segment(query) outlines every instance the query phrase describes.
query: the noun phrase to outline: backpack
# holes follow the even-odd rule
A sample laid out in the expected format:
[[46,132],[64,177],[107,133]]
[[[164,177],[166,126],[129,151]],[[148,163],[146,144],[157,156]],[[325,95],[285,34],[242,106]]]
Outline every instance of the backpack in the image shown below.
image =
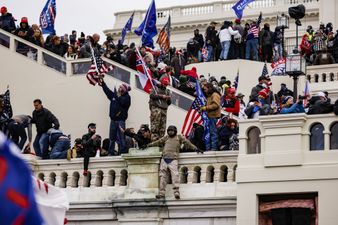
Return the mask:
[[272,37],[271,36],[271,32],[269,31],[264,31],[263,36],[263,43],[261,44],[266,45],[271,45],[272,43],[271,44],[272,40],[271,42]]

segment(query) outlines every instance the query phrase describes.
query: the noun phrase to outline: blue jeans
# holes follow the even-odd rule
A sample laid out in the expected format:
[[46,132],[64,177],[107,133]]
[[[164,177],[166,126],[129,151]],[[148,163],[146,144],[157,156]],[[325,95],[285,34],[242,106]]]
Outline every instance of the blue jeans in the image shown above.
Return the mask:
[[118,144],[119,150],[119,154],[124,153],[126,153],[126,146],[124,134],[121,132],[120,127],[123,129],[125,129],[125,121],[115,121],[111,120],[110,125],[109,137],[110,141],[109,150],[109,155],[116,155],[115,148],[115,142],[119,143]]
[[213,46],[209,45],[207,47],[208,53],[207,62],[215,60],[214,59],[213,54],[213,49],[214,51]]
[[258,60],[258,39],[254,38],[254,39],[247,40],[246,45],[246,59],[250,59],[251,49],[253,52],[253,60]]
[[228,54],[230,47],[230,41],[225,41],[221,43],[222,47],[222,50],[220,55],[220,59],[226,60],[228,56]]
[[276,44],[275,42],[274,47],[274,60],[275,62],[278,61],[278,60],[283,58],[283,53],[282,44]]
[[213,118],[209,118],[209,124],[210,136],[210,140],[209,144],[206,145],[206,150],[218,150],[218,136],[217,131],[216,124],[218,120],[219,119]]
[[47,159],[48,157],[48,155],[49,137],[47,133],[43,133],[41,134],[37,134],[33,143],[33,145],[36,155],[43,158],[43,159]]
[[60,139],[56,142],[51,151],[50,158],[53,159],[66,159],[67,157],[67,150],[70,149],[70,140],[67,138],[63,138],[65,139]]

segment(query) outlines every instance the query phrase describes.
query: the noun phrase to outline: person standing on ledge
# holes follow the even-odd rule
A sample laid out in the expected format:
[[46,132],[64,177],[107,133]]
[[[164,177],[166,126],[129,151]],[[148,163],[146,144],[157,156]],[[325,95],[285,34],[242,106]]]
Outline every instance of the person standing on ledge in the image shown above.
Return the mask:
[[170,125],[167,130],[167,135],[158,140],[147,145],[147,147],[151,147],[156,146],[163,147],[162,158],[160,164],[160,187],[159,194],[155,196],[158,199],[164,199],[166,191],[167,179],[170,173],[172,180],[174,192],[175,199],[180,199],[179,184],[178,161],[178,157],[181,145],[184,144],[187,149],[191,149],[198,152],[198,148],[191,143],[191,142],[181,135],[177,135],[177,127]]
[[[109,115],[111,120],[110,124],[109,137],[110,143],[108,152],[110,156],[116,155],[120,155],[122,153],[127,153],[126,145],[125,141],[125,137],[121,129],[125,130],[125,122],[128,117],[128,111],[130,107],[131,103],[131,98],[129,94],[131,88],[128,84],[123,83],[119,86],[118,91],[114,90],[115,91],[110,90],[103,79],[102,82],[102,88],[107,97],[110,101],[110,110]],[[118,139],[118,146],[119,148],[117,153],[115,150],[115,143]]]
[[169,84],[169,80],[166,76],[160,80],[160,84],[156,86],[154,86],[150,93],[149,107],[151,113],[150,117],[151,129],[151,141],[155,141],[159,139],[165,135],[166,124],[167,114],[167,110],[169,106],[171,103],[171,96],[170,91],[166,88]]

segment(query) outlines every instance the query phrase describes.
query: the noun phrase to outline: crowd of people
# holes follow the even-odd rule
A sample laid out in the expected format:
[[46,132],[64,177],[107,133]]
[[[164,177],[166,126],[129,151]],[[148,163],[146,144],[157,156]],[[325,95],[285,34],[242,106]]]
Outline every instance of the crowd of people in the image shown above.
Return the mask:
[[[152,77],[158,81],[152,88],[149,95],[150,125],[142,124],[136,133],[134,128],[126,128],[126,122],[132,100],[129,94],[131,87],[123,83],[116,89],[110,89],[102,77],[99,83],[110,103],[109,118],[110,116],[109,137],[104,140],[96,131],[96,123],[91,123],[87,125],[88,132],[81,137],[76,138],[72,147],[70,136],[61,131],[59,121],[53,113],[43,106],[40,99],[33,100],[34,110],[32,115],[13,115],[8,92],[0,96],[0,129],[25,153],[31,153],[32,135],[32,124],[36,125],[36,134],[33,146],[35,154],[43,159],[62,159],[83,158],[84,166],[83,174],[87,176],[90,157],[113,156],[128,153],[129,149],[135,147],[141,149],[153,146],[163,147],[163,156],[161,162],[161,177],[159,198],[163,198],[165,193],[167,170],[170,170],[173,180],[175,197],[179,199],[177,161],[179,152],[195,151],[199,153],[206,151],[226,151],[239,149],[238,136],[239,131],[238,120],[256,118],[265,115],[298,113],[319,114],[334,112],[338,116],[338,99],[333,105],[327,92],[320,92],[313,96],[295,96],[283,83],[279,92],[275,95],[271,89],[271,78],[265,74],[258,78],[258,84],[252,88],[248,104],[244,102],[244,95],[236,91],[236,81],[233,83],[224,76],[220,78],[199,76],[195,67],[187,71],[184,66],[188,63],[234,59],[249,59],[267,62],[277,61],[283,57],[285,51],[282,47],[282,33],[280,27],[276,27],[274,33],[267,22],[260,31],[261,14],[257,21],[253,21],[242,27],[240,19],[236,19],[234,24],[230,21],[225,21],[218,32],[216,28],[217,22],[211,22],[207,28],[204,37],[196,28],[193,38],[189,40],[186,49],[170,48],[169,53],[165,55],[142,46],[139,49],[140,54],[152,73]],[[79,38],[76,31],[72,31],[71,35],[66,34],[61,37],[51,33],[44,41],[40,28],[35,24],[30,26],[26,17],[21,18],[20,25],[16,27],[14,17],[8,12],[6,7],[1,7],[0,28],[1,28],[67,59],[88,58],[94,54],[101,55],[130,67],[136,70],[136,44],[127,45],[115,44],[112,37],[108,36],[103,44],[99,45],[100,37],[97,33],[87,37],[82,32]],[[171,104],[171,94],[167,87],[169,85],[197,98],[197,89],[200,85],[207,104],[195,106],[199,112],[206,115],[207,123],[194,123],[190,132],[186,137],[179,134],[176,126],[167,126],[167,111]],[[315,33],[310,25],[300,44],[300,51],[306,58],[309,64],[331,63],[337,62],[338,37],[333,32],[332,24],[321,25]],[[19,43],[16,50],[23,54],[35,53],[32,49],[23,43]],[[205,132],[210,134],[206,141]]]

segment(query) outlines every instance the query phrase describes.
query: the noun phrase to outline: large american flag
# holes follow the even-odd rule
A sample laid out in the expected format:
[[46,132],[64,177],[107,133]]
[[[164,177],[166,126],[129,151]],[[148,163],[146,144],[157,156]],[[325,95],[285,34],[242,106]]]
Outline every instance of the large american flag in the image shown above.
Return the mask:
[[171,19],[170,14],[167,22],[160,32],[158,36],[157,42],[159,45],[163,53],[165,54],[169,52],[170,44],[170,37],[171,23]]
[[181,133],[187,137],[190,133],[192,129],[194,123],[201,124],[203,123],[204,127],[204,133],[203,137],[206,144],[210,141],[209,119],[207,116],[206,112],[204,112],[200,113],[199,110],[201,106],[205,106],[206,104],[206,100],[199,83],[196,80],[196,92],[197,98],[193,101],[192,105],[189,110],[184,121]]
[[94,85],[95,86],[97,84],[101,85],[101,78],[103,78],[106,73],[107,73],[114,68],[113,67],[112,65],[108,66],[106,66],[104,62],[100,56],[95,54],[92,50],[92,58],[91,56],[92,61],[91,65],[88,71],[86,76],[90,84]]
[[199,109],[203,104],[199,98],[197,98],[193,101],[192,105],[189,110],[184,121],[181,133],[185,136],[188,137],[192,129],[194,123],[201,125],[203,122]]

